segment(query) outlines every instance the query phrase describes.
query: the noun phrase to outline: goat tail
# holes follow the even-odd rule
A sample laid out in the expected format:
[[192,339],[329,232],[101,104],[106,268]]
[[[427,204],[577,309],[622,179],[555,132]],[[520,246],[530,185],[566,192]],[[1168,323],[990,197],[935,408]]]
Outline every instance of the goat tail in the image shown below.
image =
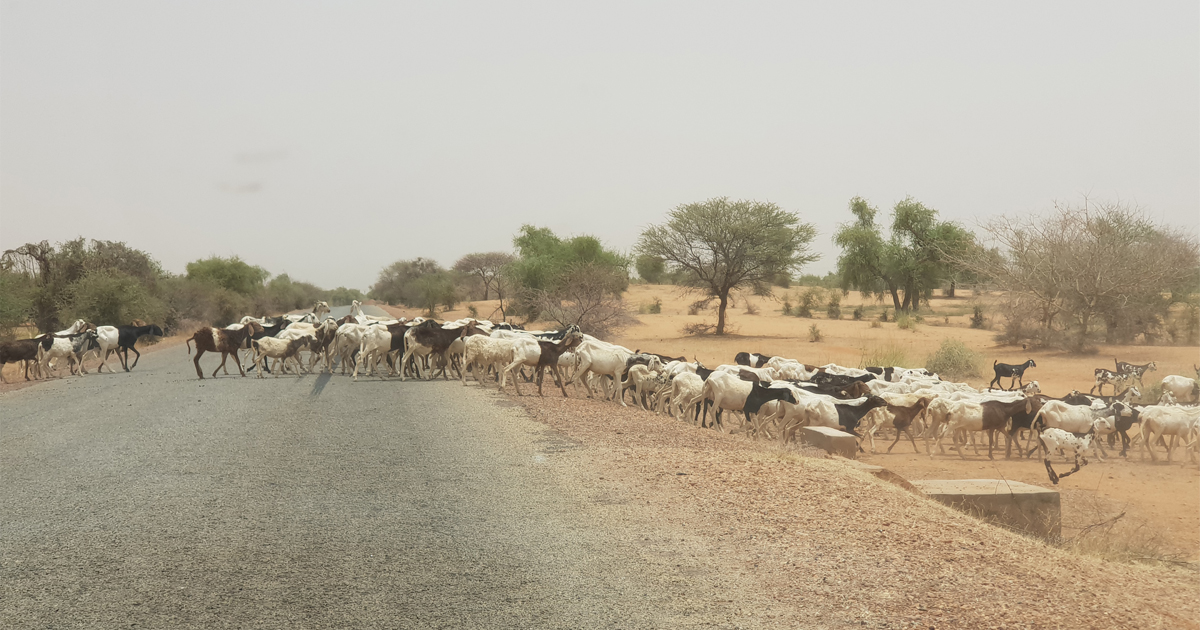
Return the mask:
[[193,338],[189,338],[186,342],[187,347],[188,351],[188,355],[190,355],[192,350],[191,345]]
[[998,363],[998,359],[995,359],[994,362],[994,368]]

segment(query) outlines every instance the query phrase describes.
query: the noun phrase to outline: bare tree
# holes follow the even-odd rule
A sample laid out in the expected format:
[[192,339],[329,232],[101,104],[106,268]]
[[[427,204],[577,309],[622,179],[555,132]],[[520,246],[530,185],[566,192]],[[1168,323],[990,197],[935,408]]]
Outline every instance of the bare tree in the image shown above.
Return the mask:
[[965,256],[957,262],[992,279],[1006,294],[1011,326],[1036,311],[1044,341],[1053,338],[1056,331],[1069,333],[1069,345],[1078,351],[1089,345],[1089,335],[1102,324],[1107,342],[1127,341],[1140,333],[1149,341],[1161,331],[1171,304],[1188,300],[1200,284],[1200,253],[1195,236],[1154,224],[1140,210],[1117,203],[1093,203],[1087,200],[1081,208],[1058,204],[1050,217],[997,218],[984,227],[999,251],[977,250],[974,256]]
[[772,203],[716,198],[703,202],[680,206],[670,212],[667,223],[646,228],[635,247],[638,254],[660,258],[689,279],[693,287],[718,300],[717,335],[725,334],[725,316],[731,290],[748,289],[763,295],[771,294],[771,282],[781,274],[789,274],[819,257],[809,251],[809,245],[816,235],[815,226],[800,221],[796,214],[784,211]]
[[483,300],[488,300],[492,290],[500,291],[501,276],[503,268],[514,260],[514,255],[502,252],[470,253],[459,259],[453,266],[454,270],[474,277],[479,279],[483,287]]
[[627,312],[619,292],[624,280],[607,267],[590,263],[584,263],[572,269],[563,288],[554,292],[539,292],[536,302],[542,319],[557,322],[562,328],[576,323],[583,331],[603,339],[610,337],[635,321]]

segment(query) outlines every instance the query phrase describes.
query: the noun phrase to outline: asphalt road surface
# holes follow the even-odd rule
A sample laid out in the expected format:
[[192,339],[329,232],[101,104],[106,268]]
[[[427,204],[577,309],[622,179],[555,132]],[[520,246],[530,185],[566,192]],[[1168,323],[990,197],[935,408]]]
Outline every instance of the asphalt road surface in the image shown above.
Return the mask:
[[[721,567],[665,523],[648,525],[628,499],[600,491],[578,445],[532,421],[501,396],[457,383],[365,380],[328,375],[258,379],[235,376],[199,381],[182,346],[144,355],[135,373],[69,378],[0,395],[0,628],[445,628],[738,627],[757,625],[732,608],[740,585],[727,582]],[[211,371],[218,360],[209,354],[201,361]]]

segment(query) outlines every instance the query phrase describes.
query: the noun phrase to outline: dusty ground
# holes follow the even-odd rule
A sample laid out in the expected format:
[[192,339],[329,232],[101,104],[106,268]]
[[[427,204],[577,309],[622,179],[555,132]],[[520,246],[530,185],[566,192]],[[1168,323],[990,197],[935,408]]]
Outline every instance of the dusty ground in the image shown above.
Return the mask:
[[519,399],[538,419],[587,446],[583,451],[605,469],[613,490],[705,535],[714,552],[732,557],[745,573],[757,577],[765,593],[780,604],[779,627],[836,627],[859,624],[869,627],[974,628],[1200,628],[1200,578],[1194,570],[1111,562],[1061,550],[978,521],[855,470],[838,461],[805,457],[741,438],[701,429],[660,416],[599,402],[550,396]]
[[[817,364],[859,365],[865,355],[881,348],[899,348],[911,366],[920,366],[945,338],[959,339],[988,359],[1018,364],[1032,357],[1038,365],[1027,372],[1050,395],[1062,395],[1073,389],[1086,391],[1092,387],[1094,367],[1111,367],[1113,357],[1137,363],[1157,361],[1159,369],[1145,377],[1149,387],[1168,374],[1196,375],[1192,365],[1200,364],[1200,348],[1165,346],[1101,346],[1095,356],[1081,356],[1049,351],[1027,351],[995,343],[995,331],[970,329],[968,321],[976,301],[986,304],[995,298],[962,292],[956,299],[935,298],[923,324],[911,331],[899,329],[893,321],[874,329],[869,322],[849,319],[855,305],[865,304],[872,319],[882,307],[854,291],[842,301],[843,320],[827,320],[823,307],[813,320],[782,316],[780,300],[750,296],[759,314],[747,315],[743,297],[729,310],[730,326],[737,332],[724,338],[683,336],[679,330],[688,323],[716,321],[711,312],[688,316],[688,306],[695,298],[672,286],[632,285],[625,297],[632,310],[661,298],[662,314],[637,314],[638,323],[613,340],[633,349],[698,358],[708,366],[731,362],[738,351],[751,351],[786,356]],[[1062,482],[1065,536],[1077,528],[1126,512],[1114,532],[1132,532],[1145,525],[1166,530],[1161,547],[1194,562],[1200,558],[1200,467],[1143,463],[1139,452],[1126,461],[1094,463]],[[956,456],[913,456],[911,444],[899,444],[892,455],[875,455],[864,458],[913,479],[1004,477],[1044,486],[1050,485],[1041,461],[994,462],[970,454],[965,462]],[[475,306],[479,316],[499,318],[495,301],[464,303],[443,318],[468,317],[468,306]],[[815,323],[825,338],[819,343],[808,342],[808,329]],[[421,313],[410,309],[387,307],[393,313],[410,317]],[[984,387],[992,377],[967,379],[973,386]],[[797,288],[785,292],[796,303]]]

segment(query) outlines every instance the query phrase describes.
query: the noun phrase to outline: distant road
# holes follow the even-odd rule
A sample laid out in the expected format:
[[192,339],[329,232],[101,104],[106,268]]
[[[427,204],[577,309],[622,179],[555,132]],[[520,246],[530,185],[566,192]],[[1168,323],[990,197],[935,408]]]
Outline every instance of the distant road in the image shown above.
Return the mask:
[[[662,558],[636,546],[644,532],[631,532],[621,518],[637,508],[596,494],[587,482],[598,473],[575,461],[575,445],[535,422],[494,393],[452,382],[351,381],[345,377],[230,377],[199,381],[182,346],[144,355],[135,372],[61,380],[0,395],[0,627],[11,628],[397,628],[640,627],[743,626],[724,605],[735,585],[710,583],[706,557]],[[210,372],[218,360],[207,354],[201,363]]]

